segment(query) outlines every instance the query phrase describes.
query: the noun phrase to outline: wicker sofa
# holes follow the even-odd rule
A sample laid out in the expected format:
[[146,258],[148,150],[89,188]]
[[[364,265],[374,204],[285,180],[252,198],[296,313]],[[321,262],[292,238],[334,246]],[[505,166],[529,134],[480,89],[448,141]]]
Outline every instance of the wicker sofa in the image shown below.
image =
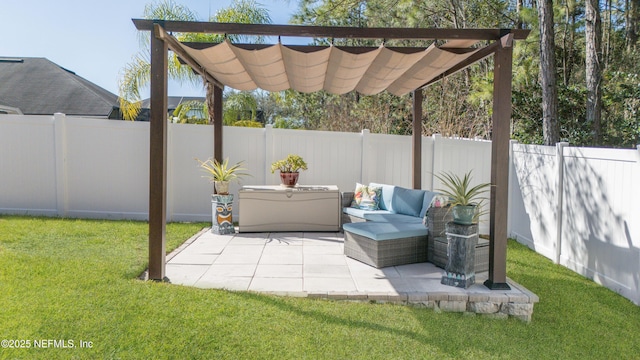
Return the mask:
[[409,189],[392,185],[372,183],[368,186],[376,186],[382,189],[380,196],[378,210],[366,210],[350,207],[353,193],[343,193],[343,228],[345,236],[344,249],[345,255],[377,268],[427,261],[427,241],[428,229],[423,223],[424,216],[435,194],[430,191]]

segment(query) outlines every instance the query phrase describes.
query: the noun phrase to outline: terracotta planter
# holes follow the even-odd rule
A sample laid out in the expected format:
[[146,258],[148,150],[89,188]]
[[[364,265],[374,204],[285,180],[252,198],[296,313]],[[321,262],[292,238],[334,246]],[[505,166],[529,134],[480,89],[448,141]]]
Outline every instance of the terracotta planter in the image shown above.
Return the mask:
[[293,187],[297,184],[299,173],[297,172],[290,173],[280,172],[281,184],[282,185],[286,187]]

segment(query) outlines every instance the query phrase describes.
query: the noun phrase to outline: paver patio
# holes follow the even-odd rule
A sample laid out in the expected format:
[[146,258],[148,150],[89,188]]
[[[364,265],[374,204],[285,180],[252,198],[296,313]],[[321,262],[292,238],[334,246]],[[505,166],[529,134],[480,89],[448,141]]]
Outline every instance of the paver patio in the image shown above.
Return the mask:
[[[406,303],[415,303],[451,311],[465,311],[500,314],[505,317],[509,315],[523,317],[519,312],[511,313],[507,310],[500,310],[503,304],[524,304],[532,312],[534,303],[538,301],[537,296],[508,278],[511,290],[491,291],[482,284],[487,278],[487,272],[476,274],[476,284],[464,289],[440,284],[444,270],[430,263],[420,263],[377,269],[343,255],[343,233],[298,232],[294,233],[245,233],[226,235],[213,234],[207,229],[194,236],[167,257],[166,275],[172,283],[181,285],[292,296],[350,300],[388,301]],[[498,304],[498,311],[477,309],[476,304]],[[529,314],[522,319],[531,319]]]

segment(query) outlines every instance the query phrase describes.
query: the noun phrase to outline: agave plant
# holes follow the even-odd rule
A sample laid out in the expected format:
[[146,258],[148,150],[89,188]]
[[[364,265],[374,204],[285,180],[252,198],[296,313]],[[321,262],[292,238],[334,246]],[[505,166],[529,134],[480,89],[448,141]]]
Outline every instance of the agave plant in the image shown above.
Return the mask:
[[199,163],[201,168],[209,174],[205,177],[209,178],[211,182],[229,181],[236,180],[244,176],[251,176],[247,173],[243,173],[246,169],[241,167],[242,165],[242,161],[230,166],[229,165],[229,159],[227,158],[220,162],[210,158],[207,161],[203,161],[196,159]]
[[[465,224],[477,223],[480,217],[485,213],[481,210],[483,203],[482,195],[489,191],[490,183],[482,183],[472,187],[470,186],[472,170],[470,171],[461,178],[457,175],[449,172],[445,172],[440,175],[435,175],[442,183],[445,188],[436,190],[450,198],[450,204],[453,210],[454,222]],[[469,207],[470,209],[463,210],[461,207]]]
[[436,190],[450,198],[451,206],[461,205],[464,206],[468,206],[477,205],[482,202],[481,195],[489,191],[490,183],[482,183],[470,188],[471,176],[472,171],[470,171],[461,178],[457,175],[449,172],[445,172],[440,175],[435,175],[443,184],[445,188]]

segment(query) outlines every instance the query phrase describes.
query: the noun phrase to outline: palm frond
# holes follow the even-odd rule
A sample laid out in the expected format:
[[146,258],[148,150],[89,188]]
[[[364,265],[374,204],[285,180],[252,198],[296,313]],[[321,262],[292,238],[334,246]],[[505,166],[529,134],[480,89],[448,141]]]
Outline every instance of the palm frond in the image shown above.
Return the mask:
[[119,101],[121,111],[125,120],[135,120],[140,110],[141,105],[140,90],[149,84],[150,80],[150,64],[142,52],[135,55],[130,63],[126,64],[120,75],[119,88]]

